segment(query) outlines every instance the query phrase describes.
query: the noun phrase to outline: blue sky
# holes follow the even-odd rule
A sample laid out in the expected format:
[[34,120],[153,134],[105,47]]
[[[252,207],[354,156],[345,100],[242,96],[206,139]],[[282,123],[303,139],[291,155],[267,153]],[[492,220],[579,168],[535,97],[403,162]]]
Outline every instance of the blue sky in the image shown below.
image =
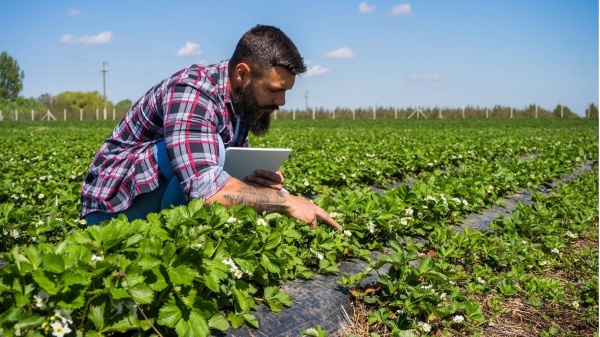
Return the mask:
[[598,105],[599,83],[598,0],[470,0],[360,1],[308,0],[300,2],[266,0],[244,1],[79,1],[48,0],[12,1],[0,1],[0,49],[15,58],[25,73],[23,97],[37,97],[45,92],[54,95],[64,91],[102,91],[102,62],[108,62],[106,80],[108,99],[115,103],[126,98],[135,101],[157,82],[191,63],[216,63],[229,57],[242,34],[257,23],[278,26],[295,42],[309,67],[308,73],[298,78],[295,86],[287,95],[286,108],[303,109],[308,91],[308,105],[327,108],[384,106],[413,107],[511,106],[521,108],[533,103],[550,110],[562,103],[581,116],[590,102]]

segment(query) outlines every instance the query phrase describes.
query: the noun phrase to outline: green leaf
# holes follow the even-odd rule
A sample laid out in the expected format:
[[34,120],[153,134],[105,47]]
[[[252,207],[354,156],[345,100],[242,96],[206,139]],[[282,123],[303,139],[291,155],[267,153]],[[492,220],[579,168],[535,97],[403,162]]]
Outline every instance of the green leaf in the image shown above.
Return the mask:
[[184,285],[191,285],[194,279],[197,275],[197,271],[193,269],[186,265],[182,264],[174,268],[169,268],[167,271],[170,280],[173,284]]
[[96,329],[101,330],[104,326],[105,321],[104,320],[104,314],[106,305],[106,301],[101,299],[97,299],[92,302],[89,308],[87,317],[92,321]]
[[237,315],[233,312],[228,315],[228,319],[231,323],[232,327],[236,329],[241,327],[244,322],[244,316],[240,315]]
[[264,250],[270,250],[276,248],[281,242],[281,234],[277,231],[273,231],[269,236],[266,241],[264,248]]
[[222,331],[223,331],[227,330],[230,326],[226,318],[222,314],[218,313],[211,317],[208,322],[208,327]]
[[203,284],[212,291],[216,293],[219,292],[219,279],[217,275],[214,271],[211,270],[210,272],[204,274],[203,276],[203,280],[204,280]]
[[51,295],[56,295],[61,288],[61,287],[57,286],[57,278],[56,274],[53,274],[39,269],[32,272],[31,274],[35,282],[45,291]]
[[258,329],[259,327],[259,323],[255,315],[247,313],[245,314],[243,314],[243,319],[244,317],[245,322]]
[[200,336],[208,336],[210,332],[208,324],[206,320],[197,309],[193,308],[192,309],[188,308],[178,300],[171,298],[159,311],[158,320],[158,324],[165,325],[169,327],[174,328],[178,335],[179,336],[189,337]]
[[55,254],[45,254],[42,258],[44,270],[55,273],[61,273],[65,271],[65,263],[63,257],[63,256]]
[[163,262],[159,259],[151,255],[146,254],[141,256],[137,262],[141,269],[145,271],[146,270],[150,270],[158,266]]
[[281,264],[279,260],[274,253],[273,253],[269,251],[264,251],[261,257],[261,265],[270,272],[275,273],[280,273],[280,268]]

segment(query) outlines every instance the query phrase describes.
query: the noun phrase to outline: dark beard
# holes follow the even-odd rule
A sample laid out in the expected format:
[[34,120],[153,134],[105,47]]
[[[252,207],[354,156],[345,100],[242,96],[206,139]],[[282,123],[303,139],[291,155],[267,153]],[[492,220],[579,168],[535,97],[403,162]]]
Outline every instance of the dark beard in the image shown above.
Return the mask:
[[[277,105],[271,105],[259,106],[256,100],[253,88],[253,84],[252,82],[244,88],[235,88],[230,94],[231,101],[235,112],[242,121],[241,122],[249,131],[258,136],[265,134],[269,130],[270,124],[270,117],[271,113],[279,108]],[[269,112],[266,110],[272,110]]]

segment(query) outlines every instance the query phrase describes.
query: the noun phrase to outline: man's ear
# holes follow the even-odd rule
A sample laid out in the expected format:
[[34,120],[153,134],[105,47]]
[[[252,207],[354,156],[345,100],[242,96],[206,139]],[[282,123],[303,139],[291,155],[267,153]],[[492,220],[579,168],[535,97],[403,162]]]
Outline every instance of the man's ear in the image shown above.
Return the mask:
[[251,77],[251,73],[249,65],[246,63],[240,62],[235,68],[235,80],[241,84],[244,84],[250,81]]

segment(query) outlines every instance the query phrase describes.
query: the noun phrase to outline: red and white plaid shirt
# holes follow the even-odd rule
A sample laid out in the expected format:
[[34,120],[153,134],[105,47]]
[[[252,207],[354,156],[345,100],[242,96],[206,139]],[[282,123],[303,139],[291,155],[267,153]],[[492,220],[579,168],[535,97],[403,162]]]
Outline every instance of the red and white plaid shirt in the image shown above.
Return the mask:
[[232,144],[236,119],[229,96],[228,59],[218,64],[209,66],[193,65],[178,72],[154,86],[137,102],[116,127],[94,158],[83,184],[81,201],[82,207],[82,217],[93,211],[116,212],[129,208],[135,196],[155,190],[165,180],[159,173],[154,147],[156,142],[164,139],[167,152],[174,173],[179,180],[185,196],[190,200],[196,198],[209,198],[216,193],[229,181],[230,177],[218,164],[219,148],[217,133],[221,136],[225,146],[248,146],[247,130],[241,130],[240,144]]

